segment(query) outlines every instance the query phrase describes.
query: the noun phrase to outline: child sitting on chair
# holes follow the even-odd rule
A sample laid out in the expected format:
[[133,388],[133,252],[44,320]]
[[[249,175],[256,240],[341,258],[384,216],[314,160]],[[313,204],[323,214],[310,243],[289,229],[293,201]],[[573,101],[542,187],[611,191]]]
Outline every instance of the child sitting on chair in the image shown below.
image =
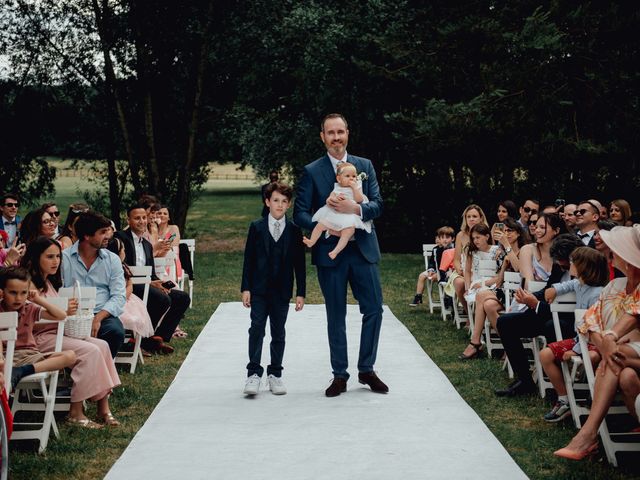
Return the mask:
[[[545,300],[549,303],[553,302],[557,295],[563,295],[572,291],[576,293],[576,309],[586,309],[592,306],[598,300],[600,293],[609,280],[609,271],[606,257],[595,249],[586,246],[575,249],[570,256],[570,268],[569,272],[573,279],[565,282],[557,283],[545,290]],[[580,346],[577,338],[565,339],[548,344],[546,348],[540,350],[540,359],[543,368],[558,395],[558,398],[551,411],[544,415],[544,421],[551,423],[559,422],[571,414],[566,387],[561,369],[560,362],[569,360],[571,356],[581,355]],[[594,345],[589,344],[590,357],[593,363],[597,363],[600,359],[600,355]],[[576,331],[581,324],[576,323]]]
[[[367,233],[371,233],[372,221],[363,222],[359,215],[337,212],[326,204],[314,213],[312,221],[318,222],[311,234],[310,238],[303,237],[303,241],[307,247],[313,247],[324,231],[339,232],[339,241],[333,250],[329,252],[329,258],[334,259],[346,247],[356,228],[365,230]],[[337,166],[336,177],[337,181],[331,194],[333,196],[342,196],[353,200],[357,203],[367,203],[368,199],[362,192],[362,184],[358,176],[356,168],[353,164],[345,162]]]
[[416,288],[416,293],[413,300],[409,305],[413,307],[423,303],[423,294],[425,287],[426,281],[430,280],[434,282],[446,281],[446,271],[440,269],[442,255],[445,250],[454,248],[454,231],[452,227],[444,226],[438,229],[435,241],[436,245],[433,250],[433,254],[429,260],[429,268],[421,273],[419,275]]
[[2,297],[0,304],[0,312],[11,312],[16,311],[18,315],[17,337],[13,359],[13,368],[11,378],[11,384],[14,389],[22,377],[35,373],[54,371],[73,366],[76,361],[75,353],[70,350],[52,353],[42,353],[38,351],[33,333],[34,325],[40,318],[58,321],[66,320],[66,312],[48,302],[35,290],[30,290],[30,276],[26,269],[18,267],[10,267],[0,270],[0,293]]

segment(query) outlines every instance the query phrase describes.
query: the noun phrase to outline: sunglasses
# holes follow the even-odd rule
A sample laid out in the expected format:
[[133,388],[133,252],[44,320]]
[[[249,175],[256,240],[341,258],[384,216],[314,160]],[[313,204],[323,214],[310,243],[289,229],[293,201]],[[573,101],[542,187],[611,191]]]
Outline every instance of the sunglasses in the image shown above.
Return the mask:
[[587,209],[582,208],[584,209],[575,210],[574,215],[575,216],[582,216],[587,213],[593,213],[595,212],[591,212]]
[[19,207],[19,203],[17,202],[7,202],[3,205],[6,207],[12,208],[15,207]]
[[510,233],[516,231],[507,227],[504,230],[505,233]]
[[530,220],[526,223],[529,225],[535,225],[537,222],[537,220]]
[[537,209],[533,209],[529,207],[523,207],[523,211],[526,213],[530,213],[534,214],[538,212],[538,210]]
[[46,212],[48,213],[52,216],[57,217],[61,216],[59,211],[55,211],[53,212]]

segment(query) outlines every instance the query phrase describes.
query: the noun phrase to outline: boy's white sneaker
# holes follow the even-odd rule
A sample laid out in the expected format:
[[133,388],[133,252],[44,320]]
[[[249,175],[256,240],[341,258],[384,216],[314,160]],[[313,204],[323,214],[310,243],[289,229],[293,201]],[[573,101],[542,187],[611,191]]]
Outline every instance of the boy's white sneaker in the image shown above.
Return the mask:
[[274,395],[283,395],[287,393],[286,388],[281,378],[273,375],[269,375],[267,379],[269,388]]
[[258,394],[261,380],[257,374],[252,374],[254,375],[249,376],[246,381],[244,390],[244,394],[252,396]]

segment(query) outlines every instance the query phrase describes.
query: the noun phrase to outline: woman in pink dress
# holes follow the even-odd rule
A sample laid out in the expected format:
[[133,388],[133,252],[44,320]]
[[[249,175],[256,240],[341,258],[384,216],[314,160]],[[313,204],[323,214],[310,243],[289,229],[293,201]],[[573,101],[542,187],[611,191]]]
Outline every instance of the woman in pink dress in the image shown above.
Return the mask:
[[[121,384],[107,342],[97,338],[78,339],[65,336],[63,340],[63,349],[75,351],[77,359],[70,374],[73,381],[69,414],[66,421],[70,424],[92,429],[100,428],[104,425],[115,426],[120,425],[110,411],[109,396],[113,388]],[[60,268],[61,260],[61,245],[55,240],[41,236],[31,242],[27,249],[21,265],[30,272],[34,286],[46,297],[58,296],[57,290],[62,284]],[[34,332],[38,350],[42,352],[52,352],[55,348],[57,326],[46,326]],[[86,400],[97,402],[97,423],[87,418],[83,410],[83,402]],[[77,301],[70,301],[69,315],[77,311]]]

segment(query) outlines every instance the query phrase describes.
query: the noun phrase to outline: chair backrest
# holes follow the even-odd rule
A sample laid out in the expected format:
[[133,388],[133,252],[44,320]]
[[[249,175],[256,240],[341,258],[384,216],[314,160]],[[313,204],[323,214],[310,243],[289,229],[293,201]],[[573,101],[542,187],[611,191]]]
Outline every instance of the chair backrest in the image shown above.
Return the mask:
[[63,287],[59,289],[58,293],[60,297],[72,298],[78,298],[79,304],[79,309],[85,309],[93,311],[95,307],[96,303],[97,290],[96,287],[86,286],[80,286],[80,292],[81,298],[78,297],[79,293],[75,287]]
[[488,259],[481,259],[478,263],[478,274],[480,278],[490,278],[495,276],[497,272],[497,261]]
[[530,292],[536,292],[541,290],[545,288],[547,284],[547,282],[530,280],[526,283],[527,285],[527,290]]
[[[594,392],[595,381],[595,377],[592,364],[589,356],[588,343],[588,337],[582,334],[578,335],[585,372],[592,396]],[[576,322],[581,321],[587,309],[576,309],[574,312],[574,317]]]
[[433,250],[436,246],[436,244],[424,244],[422,245],[423,249],[423,253],[425,264],[425,270],[429,269],[429,262],[432,257],[433,259]]
[[3,343],[6,342],[6,348],[4,354],[4,367],[3,371],[4,377],[4,387],[8,395],[11,389],[11,374],[12,372],[15,343],[17,336],[18,313],[14,311],[15,312],[4,312],[0,313],[0,339]]
[[522,278],[519,272],[514,272],[504,271],[504,278],[502,286],[505,295],[505,309],[508,310],[511,304],[512,298],[515,291],[522,287]]
[[552,315],[555,334],[558,341],[562,339],[562,333],[560,327],[558,312],[574,313],[576,306],[576,296],[575,292],[569,292],[569,293],[559,296],[550,304],[550,308]]
[[151,281],[152,267],[148,266],[135,266],[129,268],[132,274],[131,282],[135,285],[138,284],[144,284],[145,286],[142,300],[146,306],[148,300],[149,286]]
[[162,257],[154,257],[154,261],[155,273],[157,277],[163,280],[171,280],[177,283],[176,269],[176,265],[175,261],[176,257],[174,251],[169,251],[166,256]]

